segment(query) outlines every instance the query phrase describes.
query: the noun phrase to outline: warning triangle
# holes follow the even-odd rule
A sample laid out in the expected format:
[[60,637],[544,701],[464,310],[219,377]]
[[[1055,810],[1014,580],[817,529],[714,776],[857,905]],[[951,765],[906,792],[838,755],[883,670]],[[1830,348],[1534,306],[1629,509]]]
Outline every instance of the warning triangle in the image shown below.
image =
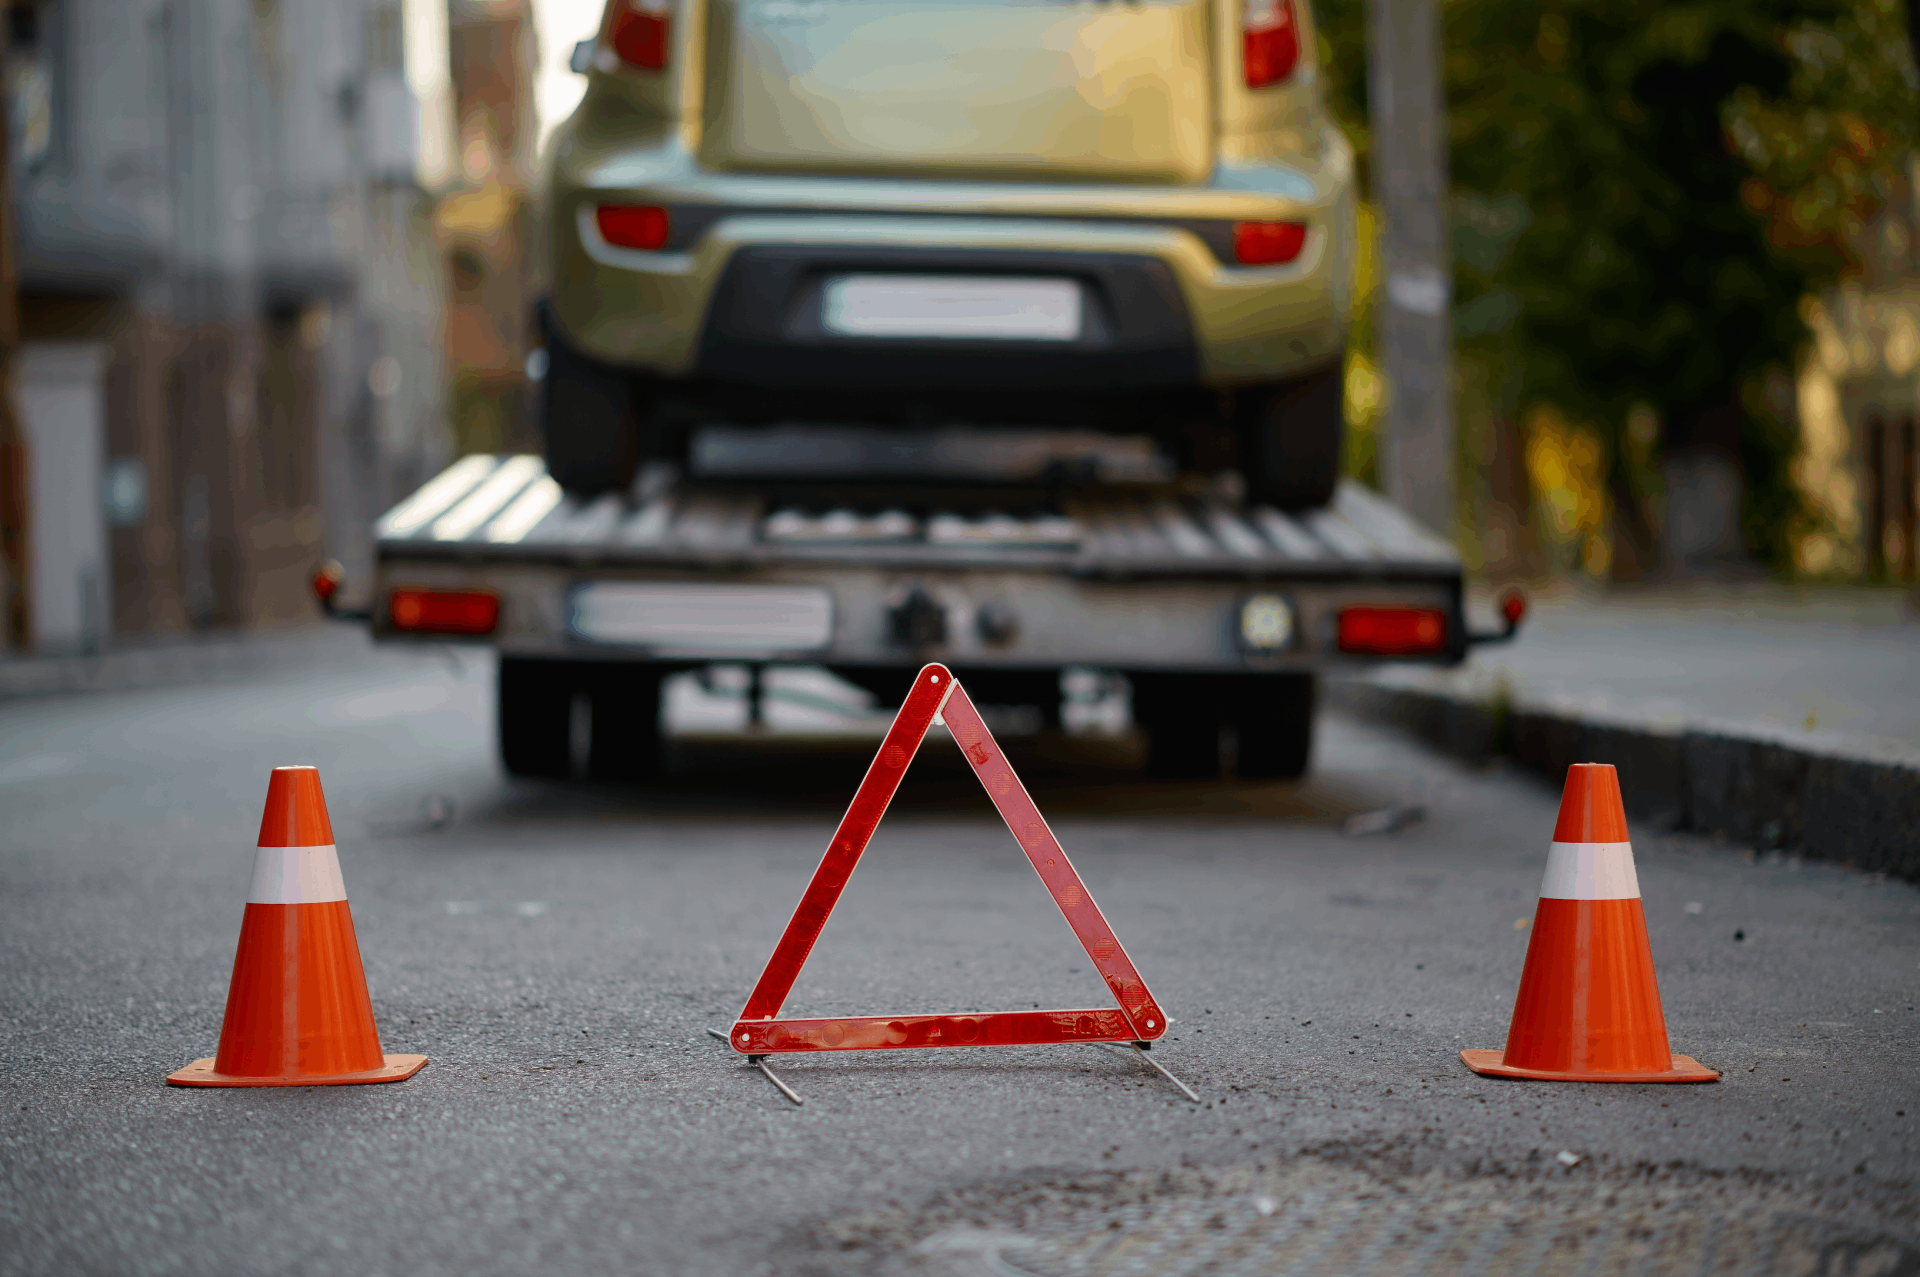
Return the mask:
[[[918,675],[778,944],[730,1034],[729,1044],[741,1054],[1093,1042],[1149,1042],[1165,1034],[1167,1020],[962,687],[945,666],[929,663]],[[825,1019],[779,1019],[779,1012],[929,728],[940,716],[1116,1000],[1117,1007],[953,1015],[854,1016]]]

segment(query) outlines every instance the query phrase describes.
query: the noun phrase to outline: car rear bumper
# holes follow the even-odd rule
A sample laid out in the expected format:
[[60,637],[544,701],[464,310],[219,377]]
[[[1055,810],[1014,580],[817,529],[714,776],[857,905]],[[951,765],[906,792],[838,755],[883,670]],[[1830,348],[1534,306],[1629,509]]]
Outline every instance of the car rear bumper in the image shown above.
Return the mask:
[[[1192,321],[1173,271],[1157,257],[1134,254],[883,246],[754,245],[733,252],[711,296],[692,375],[760,385],[859,386],[873,391],[937,386],[1054,389],[1193,385],[1200,375]],[[1081,335],[1072,341],[864,339],[834,335],[821,325],[822,292],[833,278],[854,274],[880,274],[1034,276],[1071,280],[1081,295]]]
[[[1350,161],[1342,143],[1309,164],[1223,165],[1205,187],[1114,187],[790,177],[704,173],[676,148],[590,160],[563,140],[552,179],[553,312],[571,344],[601,361],[666,377],[828,382],[893,375],[916,382],[1049,379],[1113,386],[1238,385],[1277,380],[1324,361],[1341,349],[1347,315],[1352,241]],[[941,342],[832,338],[808,327],[806,307],[822,279],[850,271],[1042,275],[1080,280],[1103,321],[1075,343]],[[1241,267],[1231,260],[1231,227],[1236,220],[1300,220],[1310,228],[1301,254],[1285,266]],[[599,234],[593,212],[599,204],[647,204],[668,207],[676,230],[663,250],[643,252],[611,245]]]

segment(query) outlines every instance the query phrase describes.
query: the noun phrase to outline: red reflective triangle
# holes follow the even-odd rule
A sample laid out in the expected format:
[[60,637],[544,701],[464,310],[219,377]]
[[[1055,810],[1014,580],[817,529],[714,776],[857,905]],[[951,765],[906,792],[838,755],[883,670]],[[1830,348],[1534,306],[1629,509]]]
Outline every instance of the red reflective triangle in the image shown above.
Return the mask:
[[[963,689],[943,665],[929,663],[918,675],[776,948],[729,1036],[730,1045],[742,1054],[1115,1041],[1151,1041],[1165,1034],[1167,1020]],[[780,1009],[936,715],[944,722],[1117,1001],[1117,1008],[1018,1011],[962,1015],[865,1016],[796,1020],[778,1019]]]

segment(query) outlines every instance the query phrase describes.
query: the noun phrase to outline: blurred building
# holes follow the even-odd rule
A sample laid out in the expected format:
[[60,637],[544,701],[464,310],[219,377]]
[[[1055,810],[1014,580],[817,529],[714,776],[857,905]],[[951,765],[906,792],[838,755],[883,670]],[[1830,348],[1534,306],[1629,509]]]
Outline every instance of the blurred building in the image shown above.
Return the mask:
[[1855,239],[1860,275],[1807,306],[1817,345],[1799,386],[1799,402],[1804,439],[1799,479],[1828,524],[1803,543],[1799,566],[1810,572],[1914,583],[1920,572],[1920,546],[1916,546],[1916,507],[1920,502],[1920,198],[1920,159],[1916,159],[1886,205]]
[[538,138],[534,86],[540,44],[533,13],[526,0],[452,0],[450,8],[452,82],[458,153],[451,189],[439,203],[435,226],[446,255],[445,351],[448,369],[448,417],[456,452],[538,451],[524,362],[533,342],[532,185]]
[[446,0],[33,0],[8,5],[7,95],[20,319],[14,383],[26,454],[23,465],[26,608],[10,643],[39,650],[90,649],[116,636],[239,626],[312,615],[306,581],[323,554],[343,558],[351,578],[366,579],[370,519],[446,460],[442,336],[446,260],[434,241],[433,194],[451,178],[455,162]]

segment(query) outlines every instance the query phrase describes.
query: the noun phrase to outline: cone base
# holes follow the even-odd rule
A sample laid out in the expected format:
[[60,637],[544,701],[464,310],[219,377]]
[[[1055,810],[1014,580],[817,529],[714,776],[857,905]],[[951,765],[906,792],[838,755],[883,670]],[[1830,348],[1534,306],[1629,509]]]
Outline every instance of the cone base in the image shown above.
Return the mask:
[[427,1064],[425,1055],[387,1054],[383,1067],[359,1072],[318,1076],[240,1076],[215,1073],[213,1057],[202,1058],[167,1076],[166,1081],[171,1085],[209,1087],[307,1086],[342,1085],[394,1082],[411,1077]]
[[1669,1070],[1652,1072],[1549,1071],[1506,1066],[1503,1050],[1462,1050],[1460,1055],[1464,1063],[1476,1073],[1489,1076],[1533,1080],[1626,1083],[1693,1083],[1718,1081],[1721,1073],[1701,1065],[1691,1057],[1679,1054],[1671,1055],[1672,1066]]

